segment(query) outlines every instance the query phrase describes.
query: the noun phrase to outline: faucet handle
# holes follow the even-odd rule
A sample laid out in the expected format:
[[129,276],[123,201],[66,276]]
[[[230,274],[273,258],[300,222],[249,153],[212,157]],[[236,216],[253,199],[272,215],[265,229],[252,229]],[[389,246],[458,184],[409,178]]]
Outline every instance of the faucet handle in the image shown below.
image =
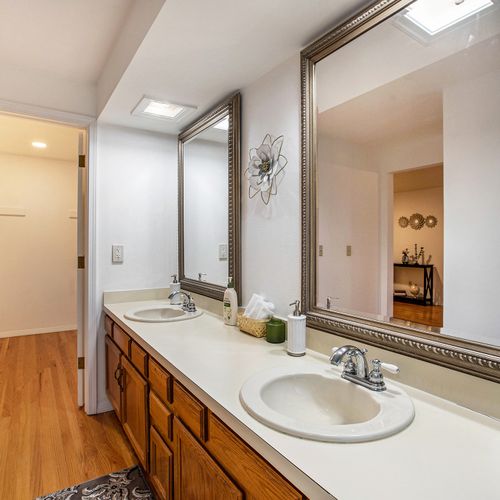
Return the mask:
[[400,371],[399,367],[396,365],[388,363],[382,362],[380,362],[380,367],[385,370],[389,372],[394,374],[398,374]]

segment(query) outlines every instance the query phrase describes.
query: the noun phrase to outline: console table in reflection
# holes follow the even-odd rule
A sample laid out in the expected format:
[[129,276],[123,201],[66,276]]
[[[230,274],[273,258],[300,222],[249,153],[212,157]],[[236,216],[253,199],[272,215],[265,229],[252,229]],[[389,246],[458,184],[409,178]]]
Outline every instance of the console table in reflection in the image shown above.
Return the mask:
[[420,265],[422,264],[410,264],[394,263],[394,268],[418,269],[422,270],[424,275],[423,296],[414,298],[406,296],[394,295],[394,300],[403,302],[416,303],[424,305],[433,305],[433,292],[434,266],[431,264]]

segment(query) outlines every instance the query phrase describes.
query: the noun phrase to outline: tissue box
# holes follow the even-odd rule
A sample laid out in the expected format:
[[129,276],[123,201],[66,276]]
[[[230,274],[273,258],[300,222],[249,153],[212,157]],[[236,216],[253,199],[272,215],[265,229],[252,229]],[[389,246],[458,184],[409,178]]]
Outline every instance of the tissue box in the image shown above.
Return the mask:
[[257,320],[250,318],[244,316],[244,308],[239,308],[237,316],[237,324],[240,330],[241,331],[249,334],[256,337],[262,337],[266,336],[266,326],[269,320],[270,319],[262,320]]

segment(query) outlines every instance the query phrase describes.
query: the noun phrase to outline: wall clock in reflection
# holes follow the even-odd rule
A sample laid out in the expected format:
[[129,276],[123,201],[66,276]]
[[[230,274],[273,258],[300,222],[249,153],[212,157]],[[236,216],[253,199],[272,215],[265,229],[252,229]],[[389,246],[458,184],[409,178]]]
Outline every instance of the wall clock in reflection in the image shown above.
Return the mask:
[[425,220],[422,214],[418,213],[416,213],[410,216],[410,227],[413,229],[418,230],[422,228],[424,224]]
[[400,227],[405,228],[409,225],[409,220],[407,217],[403,216],[399,218],[398,222]]
[[258,148],[251,148],[249,152],[250,157],[248,167],[245,172],[246,176],[249,181],[249,198],[253,198],[260,193],[262,201],[267,205],[269,203],[271,195],[276,195],[278,186],[281,182],[285,174],[284,169],[288,161],[285,156],[281,154],[284,139],[284,135],[276,138],[267,133],[262,143]]
[[425,222],[426,226],[430,228],[434,228],[437,225],[438,221],[436,217],[432,215],[430,215],[426,217]]

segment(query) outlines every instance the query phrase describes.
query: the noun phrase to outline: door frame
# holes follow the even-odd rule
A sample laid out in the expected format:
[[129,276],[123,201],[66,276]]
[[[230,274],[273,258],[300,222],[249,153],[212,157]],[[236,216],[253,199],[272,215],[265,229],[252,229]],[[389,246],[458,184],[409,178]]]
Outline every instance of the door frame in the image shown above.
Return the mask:
[[[86,129],[87,135],[87,198],[85,220],[85,230],[86,238],[84,279],[85,289],[83,300],[83,304],[78,304],[78,307],[83,307],[83,326],[85,367],[84,372],[84,409],[87,414],[93,414],[97,413],[98,396],[97,391],[97,352],[98,320],[101,300],[97,297],[96,266],[96,160],[97,130],[96,117],[87,115],[62,111],[44,107],[5,100],[0,100],[0,112],[31,118],[54,122],[64,125]],[[75,371],[77,367],[75,358]]]

